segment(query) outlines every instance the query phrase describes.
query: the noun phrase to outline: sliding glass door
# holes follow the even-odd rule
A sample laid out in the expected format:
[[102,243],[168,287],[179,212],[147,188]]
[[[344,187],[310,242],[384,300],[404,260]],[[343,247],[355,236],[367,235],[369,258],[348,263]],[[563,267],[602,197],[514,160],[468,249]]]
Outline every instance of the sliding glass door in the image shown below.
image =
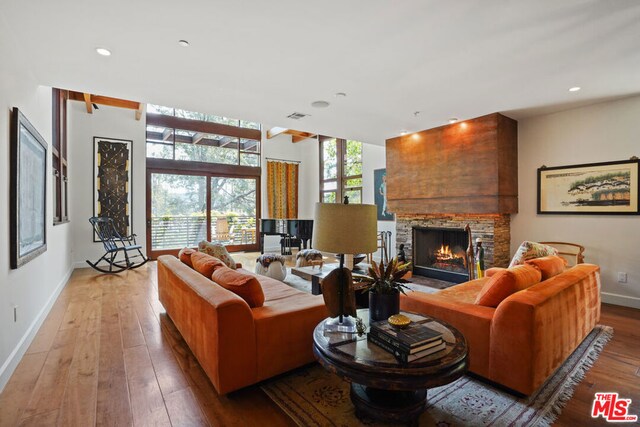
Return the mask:
[[163,254],[176,254],[182,247],[196,247],[201,240],[215,241],[224,244],[230,251],[247,250],[257,250],[257,217],[259,197],[257,193],[259,188],[257,177],[241,177],[221,176],[208,173],[171,171],[171,172],[149,169],[147,173],[147,240],[150,258],[155,258]]

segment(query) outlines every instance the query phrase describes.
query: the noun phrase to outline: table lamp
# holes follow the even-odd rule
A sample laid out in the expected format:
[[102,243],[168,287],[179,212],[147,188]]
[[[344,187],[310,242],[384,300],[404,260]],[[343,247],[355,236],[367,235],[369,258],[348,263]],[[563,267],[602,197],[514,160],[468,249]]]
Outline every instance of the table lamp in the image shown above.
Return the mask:
[[331,318],[325,321],[325,330],[340,332],[355,332],[355,302],[346,300],[348,294],[353,299],[350,270],[344,267],[344,254],[374,253],[377,249],[377,211],[375,205],[351,204],[316,203],[315,208],[312,247],[317,250],[339,254],[339,268],[331,272],[322,282],[324,299]]

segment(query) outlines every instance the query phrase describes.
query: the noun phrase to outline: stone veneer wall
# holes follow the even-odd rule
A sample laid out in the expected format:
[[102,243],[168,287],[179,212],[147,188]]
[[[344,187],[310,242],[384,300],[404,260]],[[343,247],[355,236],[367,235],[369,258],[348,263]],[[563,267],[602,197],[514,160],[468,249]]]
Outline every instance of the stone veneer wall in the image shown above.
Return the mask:
[[464,228],[468,223],[471,229],[474,246],[476,238],[482,237],[485,251],[485,268],[494,267],[507,267],[510,261],[510,214],[413,214],[409,215],[396,215],[396,242],[398,248],[400,244],[405,244],[405,253],[410,261],[412,257],[412,226],[452,228]]

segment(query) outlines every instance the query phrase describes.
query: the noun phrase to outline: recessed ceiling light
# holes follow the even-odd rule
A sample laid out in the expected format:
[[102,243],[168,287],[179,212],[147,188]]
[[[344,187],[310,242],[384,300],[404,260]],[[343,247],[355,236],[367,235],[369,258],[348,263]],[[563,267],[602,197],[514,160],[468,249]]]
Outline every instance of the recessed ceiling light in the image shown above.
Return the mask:
[[330,104],[329,102],[321,100],[317,101],[315,101],[311,103],[311,106],[317,108],[327,108]]
[[569,88],[569,91],[572,92],[576,92],[581,90],[581,87],[576,86],[574,87]]
[[400,132],[401,137],[402,136],[407,135],[408,132],[404,130]]
[[453,117],[451,118],[449,118],[448,121],[450,124],[457,122],[460,119]]
[[179,40],[178,43],[180,46],[185,47],[189,47],[190,45],[190,43],[186,40]]
[[109,56],[111,55],[111,51],[108,49],[102,47],[98,47],[97,49],[96,47],[96,52],[101,55],[104,56]]
[[336,97],[346,97],[347,95],[347,94],[343,92],[339,92],[334,95]]

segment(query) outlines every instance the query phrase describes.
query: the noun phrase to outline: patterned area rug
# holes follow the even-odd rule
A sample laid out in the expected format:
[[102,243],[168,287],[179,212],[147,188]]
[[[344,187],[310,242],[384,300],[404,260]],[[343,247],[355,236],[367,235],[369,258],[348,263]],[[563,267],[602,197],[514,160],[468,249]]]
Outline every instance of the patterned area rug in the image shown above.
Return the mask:
[[[528,398],[518,398],[500,389],[488,385],[477,379],[465,376],[448,385],[429,390],[427,410],[420,416],[419,425],[440,427],[461,426],[548,426],[552,424],[574,392],[575,388],[598,357],[604,346],[613,337],[613,328],[599,324],[559,369],[538,391]],[[350,400],[348,383],[327,372],[315,363],[265,383],[260,388],[300,426],[376,426],[381,424],[356,417]]]

